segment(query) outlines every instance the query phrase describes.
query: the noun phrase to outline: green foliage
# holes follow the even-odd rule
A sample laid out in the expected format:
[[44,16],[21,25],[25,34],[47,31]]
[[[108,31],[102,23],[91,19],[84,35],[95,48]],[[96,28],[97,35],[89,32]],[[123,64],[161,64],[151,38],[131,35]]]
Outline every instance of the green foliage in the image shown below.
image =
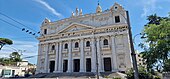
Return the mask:
[[16,65],[17,62],[22,61],[22,60],[18,52],[14,52],[10,54],[9,58],[0,58],[0,62],[2,62],[0,64],[8,66],[12,65]]
[[140,47],[144,49],[144,51],[142,52],[144,60],[145,59],[146,59],[147,69],[149,72],[154,67],[158,70],[156,71],[161,71],[161,68],[165,65],[165,61],[169,59],[167,58],[170,58],[170,29],[170,17],[160,17],[155,14],[154,15],[150,15],[148,18],[149,21],[148,24],[146,24],[143,31],[142,30],[143,37],[146,37],[141,39],[145,40],[144,41],[143,43],[139,44]]
[[[152,79],[153,78],[151,74],[149,72],[148,73],[144,67],[141,66],[137,69],[139,69],[139,79]],[[133,69],[131,69],[126,72],[127,78],[128,79],[134,79],[134,74]]]
[[155,76],[154,79],[162,79],[158,76]]
[[14,53],[10,54],[10,59],[14,62],[18,62],[23,60],[21,59],[20,56],[18,52],[12,52]]
[[164,66],[163,67],[163,71],[166,72],[170,71],[170,59],[168,59],[167,61],[166,59]]
[[5,38],[0,38],[0,51],[2,47],[7,44],[9,45],[13,44],[12,40]]

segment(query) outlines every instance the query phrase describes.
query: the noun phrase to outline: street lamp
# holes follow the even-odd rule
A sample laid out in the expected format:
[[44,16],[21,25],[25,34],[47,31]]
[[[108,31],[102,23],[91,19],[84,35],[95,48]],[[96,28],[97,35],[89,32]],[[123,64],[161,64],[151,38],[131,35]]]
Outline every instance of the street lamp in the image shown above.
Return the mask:
[[[133,43],[132,36],[131,28],[130,23],[128,10],[127,12],[126,10],[127,20],[124,16],[125,21],[126,20],[129,27],[128,28],[130,41],[131,51],[132,61],[133,61],[134,75],[135,79],[139,79],[139,75],[137,65],[136,56]],[[120,12],[120,14],[121,14],[121,13]]]
[[[136,56],[133,43],[132,34],[131,28],[130,24],[129,15],[128,11],[126,11],[127,18],[122,14],[119,12],[119,13],[126,21],[128,25],[128,32],[130,33],[128,33],[130,41],[131,55],[133,63],[134,74],[134,78],[137,79],[139,79],[139,75],[137,65]],[[117,12],[119,11],[114,11]]]
[[[96,73],[97,79],[99,79],[99,75],[98,66],[98,59],[97,46],[97,42],[98,42],[100,41],[96,41],[95,34],[96,33],[92,33],[94,34],[93,38],[94,36],[94,42],[95,46],[94,44],[95,48],[96,60]],[[95,31],[94,30],[94,32],[95,32]]]
[[97,42],[98,42],[100,41],[96,41],[96,38],[95,40],[95,47],[96,51],[95,49],[96,53],[96,71],[97,79],[99,79],[99,75],[98,68],[98,59],[97,46]]

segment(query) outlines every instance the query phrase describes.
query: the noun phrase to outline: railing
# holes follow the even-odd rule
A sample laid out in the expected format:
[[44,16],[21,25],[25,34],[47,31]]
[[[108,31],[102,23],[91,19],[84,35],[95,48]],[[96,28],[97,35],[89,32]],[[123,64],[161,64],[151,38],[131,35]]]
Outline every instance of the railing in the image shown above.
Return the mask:
[[85,49],[83,50],[87,51],[91,51],[91,47],[85,47]]
[[73,48],[73,52],[79,52],[80,50],[80,48]]
[[68,49],[63,49],[63,53],[67,53],[68,51]]
[[52,50],[48,53],[51,54],[55,54],[55,50]]
[[108,45],[104,45],[102,48],[102,50],[109,50],[110,48],[110,46]]

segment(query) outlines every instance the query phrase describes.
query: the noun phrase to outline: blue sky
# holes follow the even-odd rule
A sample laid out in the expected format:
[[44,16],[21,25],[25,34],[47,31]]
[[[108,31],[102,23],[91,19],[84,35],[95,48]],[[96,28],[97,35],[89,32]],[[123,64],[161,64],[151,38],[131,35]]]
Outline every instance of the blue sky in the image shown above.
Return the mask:
[[[94,13],[96,9],[98,0],[0,0],[0,13],[2,13],[9,16],[14,19],[27,26],[37,32],[39,31],[40,27],[41,24],[44,19],[44,18],[48,18],[52,21],[56,21],[61,19],[70,17],[72,11],[75,11],[75,7],[80,8],[83,10],[83,14]],[[122,5],[125,9],[129,11],[132,29],[133,36],[140,33],[142,31],[143,27],[147,22],[146,18],[147,18],[148,15],[156,13],[157,15],[162,16],[168,16],[168,12],[170,12],[169,3],[170,5],[170,0],[100,0],[100,4],[103,10],[109,9],[112,5],[116,2]],[[5,46],[0,52],[0,57],[7,57],[11,52],[16,51],[23,50],[22,57],[37,55],[38,50],[37,46],[38,42],[36,38],[33,36],[25,32],[21,31],[21,29],[19,29],[8,24],[0,20],[0,37],[8,38],[13,40],[14,44],[9,46]],[[18,27],[23,28],[23,26],[1,15],[0,14],[0,19],[2,19],[17,26]],[[142,50],[136,45],[141,41],[139,36],[138,35],[135,39],[135,49],[140,50],[138,51]],[[29,59],[24,59],[29,61],[32,63],[36,64],[36,58],[38,57],[34,57]]]

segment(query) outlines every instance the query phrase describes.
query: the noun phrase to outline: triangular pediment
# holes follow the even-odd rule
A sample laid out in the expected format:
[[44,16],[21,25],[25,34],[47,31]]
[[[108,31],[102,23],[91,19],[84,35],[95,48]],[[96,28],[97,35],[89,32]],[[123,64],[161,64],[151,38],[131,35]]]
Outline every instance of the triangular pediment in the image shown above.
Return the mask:
[[58,33],[62,33],[71,32],[77,31],[90,29],[94,29],[94,27],[82,24],[77,23],[73,23],[69,25],[65,28],[59,31]]

